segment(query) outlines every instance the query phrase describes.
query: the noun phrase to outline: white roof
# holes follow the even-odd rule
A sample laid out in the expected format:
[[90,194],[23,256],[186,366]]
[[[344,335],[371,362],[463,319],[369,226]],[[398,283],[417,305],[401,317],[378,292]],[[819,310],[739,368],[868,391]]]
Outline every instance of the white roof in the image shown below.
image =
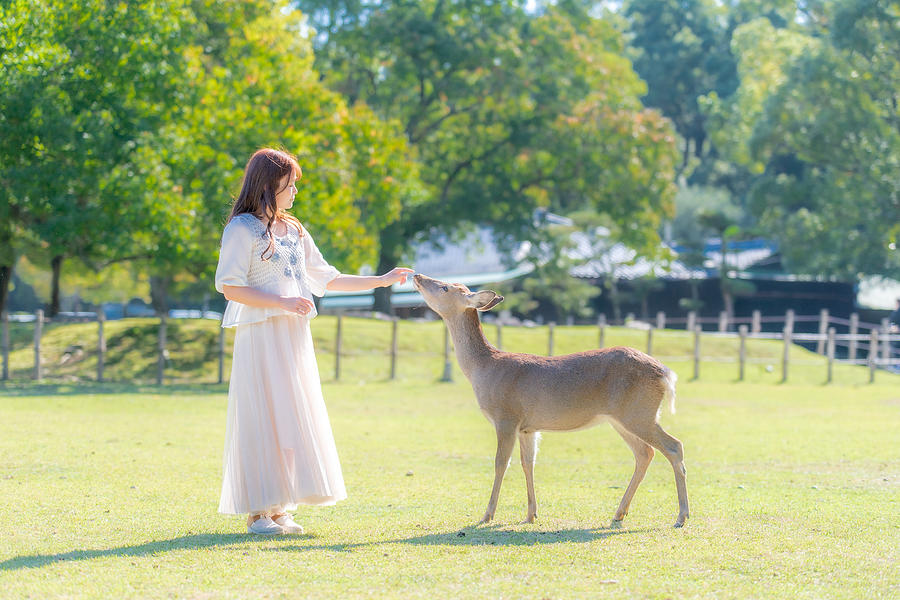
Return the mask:
[[[531,272],[534,268],[533,264],[521,262],[513,266],[507,265],[493,240],[492,230],[485,227],[480,227],[465,236],[460,242],[454,242],[444,236],[437,238],[437,242],[426,242],[416,246],[414,260],[411,266],[415,271],[440,280],[463,284],[470,287],[510,280]],[[370,308],[375,304],[372,291],[357,292],[327,292],[320,302],[321,308]],[[409,279],[406,284],[395,284],[392,288],[391,302],[395,306],[411,306],[424,305],[424,301]],[[521,260],[531,245],[526,242],[521,244],[514,255]]]

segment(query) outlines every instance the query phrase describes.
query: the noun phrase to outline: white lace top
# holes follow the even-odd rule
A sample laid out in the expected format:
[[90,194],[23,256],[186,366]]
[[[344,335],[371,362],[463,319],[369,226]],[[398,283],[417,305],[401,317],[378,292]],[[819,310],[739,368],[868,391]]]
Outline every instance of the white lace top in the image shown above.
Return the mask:
[[[224,229],[214,286],[221,294],[224,285],[247,286],[281,296],[301,296],[311,300],[313,295],[320,296],[324,295],[327,284],[341,273],[326,262],[317,248],[310,234],[304,228],[302,237],[291,224],[285,237],[274,236],[274,248],[268,251],[269,240],[266,234],[266,225],[253,215],[245,213],[234,217]],[[255,307],[229,301],[223,318],[222,327],[230,327],[263,321],[273,316],[286,315],[299,316],[283,309]],[[314,308],[305,318],[313,318],[317,314]],[[265,251],[266,261],[261,258]]]

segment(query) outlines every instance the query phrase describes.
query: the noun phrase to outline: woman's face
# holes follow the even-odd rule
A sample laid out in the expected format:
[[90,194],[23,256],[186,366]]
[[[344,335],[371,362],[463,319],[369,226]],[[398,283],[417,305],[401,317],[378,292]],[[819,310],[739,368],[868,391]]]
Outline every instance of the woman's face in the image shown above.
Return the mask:
[[297,188],[295,186],[295,182],[297,178],[295,174],[292,172],[285,176],[279,183],[279,190],[276,194],[276,205],[278,209],[285,210],[291,208],[295,196],[297,192]]

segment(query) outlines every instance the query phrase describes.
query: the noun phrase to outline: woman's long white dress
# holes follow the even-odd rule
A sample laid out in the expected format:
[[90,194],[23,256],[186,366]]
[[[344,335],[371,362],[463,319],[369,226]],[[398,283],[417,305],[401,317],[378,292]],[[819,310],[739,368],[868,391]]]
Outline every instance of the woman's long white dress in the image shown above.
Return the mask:
[[[223,475],[219,512],[229,514],[272,513],[295,509],[298,504],[328,505],[347,498],[337,452],[324,402],[309,325],[316,312],[303,316],[277,309],[246,306],[232,301],[227,304],[222,327],[237,327],[229,389]],[[224,285],[248,286],[284,296],[304,296],[312,301],[312,294],[323,296],[326,284],[340,273],[325,261],[308,232],[301,234],[289,224],[286,236],[274,238],[274,252],[266,252],[269,242],[264,224],[253,215],[243,214],[233,218],[225,228],[216,275],[216,289],[221,292]]]

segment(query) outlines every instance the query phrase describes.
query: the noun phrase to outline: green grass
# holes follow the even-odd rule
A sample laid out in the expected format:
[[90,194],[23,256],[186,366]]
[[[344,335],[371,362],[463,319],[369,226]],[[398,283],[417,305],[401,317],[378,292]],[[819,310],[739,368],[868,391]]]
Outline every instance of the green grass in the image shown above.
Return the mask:
[[633,470],[630,450],[609,427],[544,436],[535,473],[540,517],[534,525],[518,525],[525,513],[524,479],[515,457],[506,478],[494,526],[474,527],[486,506],[493,474],[494,431],[479,412],[467,382],[434,383],[436,359],[422,368],[432,379],[361,383],[366,370],[324,388],[350,497],[335,507],[299,509],[307,535],[264,540],[245,535],[243,519],[217,515],[226,402],[225,386],[57,383],[0,385],[0,594],[4,598],[298,598],[393,597],[416,598],[896,598],[900,593],[897,565],[900,560],[900,386],[882,373],[876,385],[730,383],[732,365],[711,365],[708,381],[680,381],[677,415],[663,414],[663,427],[684,442],[692,516],[683,530],[672,529],[678,507],[671,468],[660,455],[654,460],[621,531],[606,528]]
[[[107,348],[104,379],[127,383],[152,383],[156,381],[157,365],[158,321],[153,319],[127,319],[105,323]],[[218,376],[218,322],[208,320],[169,320],[167,330],[169,359],[165,371],[166,383],[216,383]],[[43,376],[49,382],[94,382],[97,371],[97,323],[46,325],[42,338]],[[340,380],[351,382],[387,381],[390,371],[391,323],[372,319],[344,318]],[[439,322],[401,322],[398,327],[397,377],[402,380],[430,381],[443,372],[443,325]],[[710,334],[702,336],[700,380],[710,382],[732,382],[738,380],[738,340]],[[745,383],[781,383],[783,344],[774,340],[748,339]],[[682,380],[693,377],[693,335],[682,330],[654,330],[651,352],[679,373]],[[12,380],[25,381],[31,379],[34,365],[33,324],[10,324],[10,372]],[[827,359],[796,345],[792,347],[788,383],[821,384],[827,380]],[[324,316],[314,319],[312,328],[323,380],[333,380],[335,372],[336,317]],[[504,327],[501,344],[506,350],[546,354],[548,350],[548,328]],[[599,330],[594,326],[559,326],[554,331],[554,354],[561,354],[598,347]],[[606,330],[604,345],[626,345],[647,351],[647,332],[612,326]],[[832,381],[843,384],[860,384],[869,382],[868,369],[835,363]],[[225,374],[230,370],[233,329],[226,330]],[[497,339],[497,328],[486,324],[485,333],[493,344]],[[900,382],[900,378],[881,371],[875,377],[879,380]],[[455,377],[462,376],[453,358]],[[80,346],[81,353],[65,352]]]

